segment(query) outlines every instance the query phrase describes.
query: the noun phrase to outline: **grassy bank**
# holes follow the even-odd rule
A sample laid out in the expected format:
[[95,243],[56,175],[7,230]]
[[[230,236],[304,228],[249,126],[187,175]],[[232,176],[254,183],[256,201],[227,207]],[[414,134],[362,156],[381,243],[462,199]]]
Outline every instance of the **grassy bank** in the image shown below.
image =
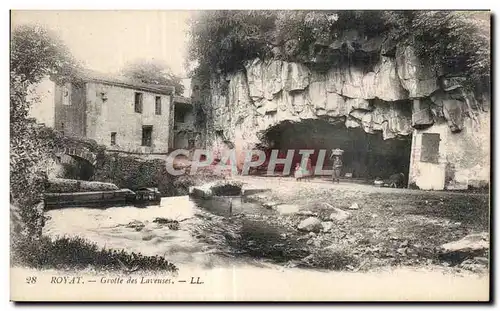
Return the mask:
[[139,253],[112,250],[99,247],[95,244],[78,237],[74,238],[61,238],[53,240],[44,236],[38,239],[22,238],[11,245],[11,261],[17,266],[25,266],[40,269],[80,269],[93,268],[97,270],[114,271],[134,271],[138,270],[145,271],[154,271],[177,272],[177,267],[162,257],[156,256],[144,256]]

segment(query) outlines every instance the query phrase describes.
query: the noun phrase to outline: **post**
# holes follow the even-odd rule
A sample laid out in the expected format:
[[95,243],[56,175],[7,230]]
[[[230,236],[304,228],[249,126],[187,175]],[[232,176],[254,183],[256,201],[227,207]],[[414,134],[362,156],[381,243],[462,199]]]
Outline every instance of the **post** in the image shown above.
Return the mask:
[[232,198],[230,198],[229,201],[229,216],[232,216]]

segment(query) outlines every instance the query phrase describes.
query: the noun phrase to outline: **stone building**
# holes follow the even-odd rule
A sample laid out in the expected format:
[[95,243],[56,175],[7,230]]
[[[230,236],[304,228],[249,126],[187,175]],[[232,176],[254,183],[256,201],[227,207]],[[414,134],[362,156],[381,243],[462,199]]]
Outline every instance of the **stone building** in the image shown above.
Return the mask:
[[47,79],[37,87],[36,93],[42,95],[43,101],[31,109],[30,114],[39,121],[62,132],[67,136],[82,137],[95,140],[99,144],[106,146],[109,151],[121,152],[134,154],[165,155],[174,148],[182,148],[187,147],[192,139],[192,110],[189,99],[181,96],[174,96],[174,87],[136,83],[95,73],[86,73],[62,85],[57,85]]

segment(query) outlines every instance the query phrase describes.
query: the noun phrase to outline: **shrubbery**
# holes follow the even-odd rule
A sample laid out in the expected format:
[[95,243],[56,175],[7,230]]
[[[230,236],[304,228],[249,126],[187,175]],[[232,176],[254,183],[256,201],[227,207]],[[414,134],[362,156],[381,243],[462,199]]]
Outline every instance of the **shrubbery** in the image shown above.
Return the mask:
[[24,238],[19,240],[11,246],[12,261],[21,266],[27,266],[35,268],[72,269],[83,269],[91,267],[101,270],[136,270],[140,269],[141,271],[148,270],[174,272],[178,270],[176,266],[160,256],[144,256],[139,253],[128,253],[123,250],[119,251],[102,248],[83,239],[78,237],[74,238],[69,238],[65,237],[54,240],[44,236],[39,239]]
[[10,202],[20,208],[19,214],[25,224],[28,235],[39,235],[38,221],[40,216],[36,206],[41,201],[47,178],[47,165],[50,160],[50,152],[53,142],[47,139],[45,130],[33,120],[28,118],[30,106],[38,104],[38,99],[33,92],[32,86],[38,83],[46,76],[51,76],[55,79],[71,72],[73,67],[73,61],[63,43],[49,32],[38,26],[19,26],[12,31],[10,62],[11,68],[10,79]]
[[[488,12],[447,11],[289,11],[204,11],[193,19],[190,30],[189,59],[200,63],[195,73],[202,82],[207,80],[212,73],[229,72],[242,68],[245,61],[256,57],[265,58],[277,58],[289,61],[306,62],[316,55],[315,45],[326,46],[342,37],[345,31],[354,30],[359,32],[360,37],[385,36],[404,44],[412,44],[420,57],[425,58],[437,68],[443,68],[451,72],[466,75],[471,83],[489,83],[490,67],[490,16]],[[346,47],[345,52],[349,53],[350,49]]]

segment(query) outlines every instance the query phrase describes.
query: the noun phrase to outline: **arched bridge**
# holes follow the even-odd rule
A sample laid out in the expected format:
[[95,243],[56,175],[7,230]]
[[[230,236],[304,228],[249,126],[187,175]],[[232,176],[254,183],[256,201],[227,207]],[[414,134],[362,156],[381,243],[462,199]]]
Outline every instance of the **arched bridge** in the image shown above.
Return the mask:
[[82,147],[65,147],[63,148],[59,147],[61,148],[56,148],[55,152],[56,156],[58,154],[64,154],[82,159],[88,162],[93,166],[95,166],[97,162],[97,155],[94,153],[89,151]]

